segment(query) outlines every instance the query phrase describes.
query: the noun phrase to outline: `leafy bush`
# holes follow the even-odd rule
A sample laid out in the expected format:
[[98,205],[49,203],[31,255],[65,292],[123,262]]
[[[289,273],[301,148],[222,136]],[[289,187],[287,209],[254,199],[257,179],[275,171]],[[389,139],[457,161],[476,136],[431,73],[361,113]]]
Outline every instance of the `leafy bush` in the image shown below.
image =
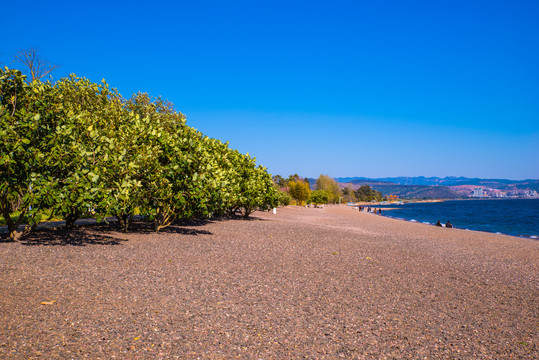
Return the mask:
[[332,195],[332,194],[325,190],[317,190],[312,192],[308,200],[308,202],[314,204],[315,206],[323,204],[328,204],[329,200]]
[[[95,214],[99,220],[110,214],[117,218],[123,230],[127,231],[136,209],[153,220],[156,232],[178,219],[217,216],[239,212],[246,218],[255,210],[269,210],[280,202],[278,194],[266,169],[256,164],[254,159],[229,148],[228,144],[208,137],[186,125],[185,116],[175,110],[171,104],[161,98],[153,99],[141,92],[126,100],[104,82],[97,84],[73,75],[54,84],[35,81],[29,84],[19,70],[0,69],[0,135],[4,141],[0,145],[0,213],[7,223],[10,240],[16,240],[33,230],[46,213],[51,218],[56,214],[65,218],[68,229],[81,216]],[[17,231],[20,224],[27,224],[22,232]]]
[[280,206],[287,206],[291,204],[292,199],[290,195],[285,191],[278,190],[278,201]]
[[298,205],[300,205],[309,198],[311,192],[310,189],[309,183],[305,181],[299,180],[295,181],[293,180],[288,182],[289,192],[292,197],[293,198],[297,201]]

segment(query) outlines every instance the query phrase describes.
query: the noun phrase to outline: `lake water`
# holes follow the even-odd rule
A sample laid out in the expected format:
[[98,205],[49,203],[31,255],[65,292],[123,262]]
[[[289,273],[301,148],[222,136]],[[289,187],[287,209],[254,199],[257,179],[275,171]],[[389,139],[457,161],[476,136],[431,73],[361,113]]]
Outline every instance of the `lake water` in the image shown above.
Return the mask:
[[480,200],[450,201],[431,203],[409,203],[397,206],[386,206],[398,209],[383,211],[383,215],[410,221],[415,221],[434,225],[439,220],[443,225],[449,220],[455,228],[474,230],[535,238],[539,238],[539,199],[493,199],[491,200]]

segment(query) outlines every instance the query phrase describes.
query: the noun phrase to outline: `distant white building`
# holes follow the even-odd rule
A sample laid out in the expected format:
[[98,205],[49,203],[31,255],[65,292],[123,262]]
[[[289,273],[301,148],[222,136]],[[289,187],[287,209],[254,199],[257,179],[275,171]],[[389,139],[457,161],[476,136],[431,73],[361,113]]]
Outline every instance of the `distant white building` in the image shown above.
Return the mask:
[[483,196],[483,188],[474,188],[473,193],[473,197],[482,198]]

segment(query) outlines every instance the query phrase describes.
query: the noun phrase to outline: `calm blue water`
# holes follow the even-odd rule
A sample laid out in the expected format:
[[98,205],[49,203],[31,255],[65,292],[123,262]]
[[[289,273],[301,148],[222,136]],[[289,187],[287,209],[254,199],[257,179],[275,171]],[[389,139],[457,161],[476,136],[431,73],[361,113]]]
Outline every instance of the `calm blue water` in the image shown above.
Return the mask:
[[397,210],[391,210],[383,211],[383,215],[402,219],[434,224],[439,220],[444,224],[449,220],[455,228],[474,230],[535,238],[539,238],[539,199],[493,199],[491,200],[450,201],[434,203],[410,203],[397,206],[387,206],[397,208]]

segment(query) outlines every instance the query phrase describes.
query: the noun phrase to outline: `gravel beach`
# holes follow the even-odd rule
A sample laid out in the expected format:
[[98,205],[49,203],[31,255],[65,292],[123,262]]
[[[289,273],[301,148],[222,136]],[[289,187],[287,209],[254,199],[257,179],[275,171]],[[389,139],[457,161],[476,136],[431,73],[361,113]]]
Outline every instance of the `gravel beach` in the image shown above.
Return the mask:
[[190,223],[171,227],[156,235],[141,223],[137,232],[124,234],[102,226],[87,226],[70,233],[57,230],[43,230],[18,243],[0,243],[0,359],[15,359],[362,359],[539,359],[539,244],[537,240],[455,229],[448,229],[401,221],[367,213],[361,213],[345,206],[328,206],[323,209],[292,207],[278,209],[277,214],[256,212],[251,220],[226,220]]

